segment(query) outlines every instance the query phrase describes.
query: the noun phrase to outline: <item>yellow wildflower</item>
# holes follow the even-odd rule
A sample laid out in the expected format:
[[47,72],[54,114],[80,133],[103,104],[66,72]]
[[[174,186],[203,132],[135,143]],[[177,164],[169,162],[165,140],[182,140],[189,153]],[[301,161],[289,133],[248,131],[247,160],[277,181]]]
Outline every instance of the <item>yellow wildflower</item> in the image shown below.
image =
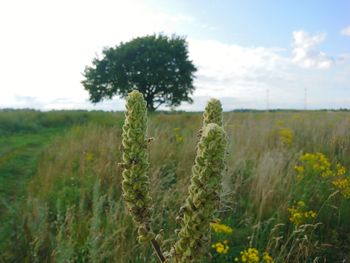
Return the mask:
[[288,210],[290,214],[289,220],[295,225],[297,226],[305,223],[311,219],[314,219],[317,215],[317,213],[311,210],[307,211],[305,211],[305,208],[306,206],[304,201],[301,200],[297,202],[297,207],[293,206],[290,208],[288,208]]
[[293,207],[289,208],[288,209],[289,213],[290,211],[290,215],[289,219],[292,223],[296,225],[300,225],[302,222],[303,217],[302,213]]
[[297,178],[299,181],[303,179],[304,178],[305,168],[302,166],[298,166],[298,165],[294,167],[295,170],[297,174]]
[[[245,250],[240,252],[240,256],[235,258],[234,260],[237,262],[256,263],[262,262],[265,263],[274,263],[274,262],[273,258],[269,255],[269,253],[265,251],[260,259],[259,251],[255,248],[249,248]],[[259,260],[261,259],[262,261]]]
[[210,225],[213,230],[217,233],[232,234],[233,230],[232,228],[224,224],[222,224],[218,222],[211,222]]
[[346,198],[350,198],[350,178],[348,177],[344,177],[346,178],[340,178],[333,181],[332,183],[337,190],[339,190],[342,195]]
[[175,140],[175,141],[180,144],[182,144],[184,142],[184,138],[180,133],[180,128],[174,128],[173,132],[174,130]]
[[274,261],[272,257],[270,256],[268,252],[264,252],[263,255],[263,262],[268,263],[274,263]]
[[[297,176],[298,180],[304,179],[305,171],[309,171],[313,174],[326,178],[332,177],[336,175],[336,173],[332,171],[331,167],[331,163],[329,161],[326,156],[321,153],[316,153],[312,154],[310,153],[306,153],[300,157],[301,165],[295,166],[295,169],[297,173]],[[343,171],[340,166],[339,168],[339,172],[342,173]]]
[[247,248],[249,249],[240,252],[240,258],[241,262],[254,263],[259,263],[260,258],[259,257],[259,253],[257,249],[255,248]]
[[305,206],[305,202],[301,200],[297,202],[297,206],[300,208],[304,208]]
[[305,169],[303,166],[296,166],[294,167],[296,172],[299,173],[304,173]]
[[84,157],[87,162],[93,161],[94,160],[94,156],[92,152],[87,152]]
[[[301,180],[305,177],[306,171],[310,172],[310,173],[321,177],[327,179],[331,179],[331,183],[335,189],[336,189],[346,198],[350,198],[350,178],[346,176],[346,168],[338,162],[335,167],[332,168],[331,164],[327,157],[321,153],[316,153],[312,154],[310,153],[306,153],[300,157],[301,165],[295,166],[295,170],[297,174],[297,179]],[[299,218],[298,214],[295,213],[295,218]]]
[[229,250],[229,248],[227,240],[223,241],[225,242],[218,242],[214,244],[212,244],[212,248],[216,250],[217,253],[222,254],[227,254]]
[[293,131],[291,129],[287,128],[280,128],[278,133],[279,135],[280,140],[284,146],[291,146],[292,142],[293,144],[294,135]]
[[346,172],[346,168],[340,164],[338,163],[336,167],[337,169],[337,176],[344,176]]
[[311,210],[310,211],[304,212],[304,217],[307,218],[315,218],[317,215],[317,213]]

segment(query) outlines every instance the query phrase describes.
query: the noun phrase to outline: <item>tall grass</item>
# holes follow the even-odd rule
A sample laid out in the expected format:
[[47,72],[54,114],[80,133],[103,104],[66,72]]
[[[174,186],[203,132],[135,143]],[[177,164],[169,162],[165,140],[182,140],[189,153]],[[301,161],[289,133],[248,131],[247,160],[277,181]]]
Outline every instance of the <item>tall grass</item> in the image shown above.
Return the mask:
[[[232,235],[212,233],[212,242],[226,239],[230,248],[228,254],[220,254],[211,248],[211,262],[231,262],[244,250],[250,247],[269,252],[276,262],[350,262],[350,227],[347,220],[350,215],[349,201],[333,202],[331,198],[341,199],[339,192],[333,191],[334,196],[325,196],[325,201],[307,208],[318,211],[323,210],[313,221],[295,227],[289,219],[290,215],[288,210],[298,198],[295,193],[314,190],[297,183],[295,167],[303,153],[322,152],[334,165],[338,162],[350,169],[350,114],[345,112],[302,112],[248,113],[225,113],[223,123],[228,139],[226,165],[227,169],[223,176],[220,210],[216,216],[225,224],[233,228]],[[121,169],[116,165],[121,159],[121,124],[123,120],[121,115],[104,117],[117,125],[111,126],[101,125],[96,122],[73,127],[61,137],[56,139],[44,152],[39,162],[37,172],[29,186],[27,199],[20,211],[22,221],[18,224],[19,238],[16,245],[7,248],[6,253],[1,251],[0,262],[113,262],[155,262],[151,249],[137,244],[135,228],[121,197]],[[150,115],[149,136],[155,138],[150,148],[150,177],[151,193],[154,204],[153,217],[155,232],[164,229],[164,245],[168,246],[176,228],[175,217],[186,196],[198,138],[198,132],[202,125],[201,114],[160,114]]]
[[18,133],[31,133],[40,132],[46,129],[60,129],[74,125],[81,125],[90,122],[108,126],[116,124],[112,117],[117,113],[110,113],[99,111],[95,111],[89,112],[81,110],[63,110],[44,112],[28,109],[12,110],[14,109],[0,109],[0,136],[6,136]]

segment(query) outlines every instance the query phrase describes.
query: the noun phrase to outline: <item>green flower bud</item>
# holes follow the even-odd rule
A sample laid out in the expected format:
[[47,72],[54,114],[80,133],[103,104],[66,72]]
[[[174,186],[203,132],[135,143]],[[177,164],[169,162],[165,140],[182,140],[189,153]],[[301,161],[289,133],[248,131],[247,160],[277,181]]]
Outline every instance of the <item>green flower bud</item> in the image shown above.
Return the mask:
[[212,98],[208,102],[203,115],[203,126],[205,126],[209,124],[210,123],[215,123],[220,126],[222,126],[223,122],[222,117],[222,106],[220,101]]
[[128,95],[126,105],[125,122],[123,126],[122,140],[123,150],[123,165],[124,169],[122,186],[124,199],[135,222],[138,227],[139,241],[142,242],[146,242],[154,238],[154,234],[150,230],[150,203],[151,199],[149,195],[148,169],[149,165],[147,148],[148,142],[146,137],[147,123],[147,114],[146,103],[141,93],[137,91],[133,91]]
[[217,202],[217,193],[220,189],[221,175],[224,169],[224,160],[226,140],[224,130],[217,124],[213,123],[209,123],[204,126],[202,135],[197,147],[197,154],[192,171],[191,185],[189,187],[189,195],[184,206],[181,210],[183,214],[181,221],[180,219],[181,228],[178,234],[178,239],[172,252],[175,262],[200,262],[201,258],[205,252],[208,245],[208,238],[210,225]]
[[162,246],[164,239],[163,237],[164,231],[162,228],[156,236],[155,239],[160,246]]

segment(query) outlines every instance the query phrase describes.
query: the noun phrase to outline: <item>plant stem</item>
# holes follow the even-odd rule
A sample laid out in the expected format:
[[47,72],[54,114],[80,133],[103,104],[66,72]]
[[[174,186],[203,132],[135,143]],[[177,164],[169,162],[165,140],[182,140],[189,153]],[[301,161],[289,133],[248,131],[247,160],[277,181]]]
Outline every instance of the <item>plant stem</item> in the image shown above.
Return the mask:
[[165,262],[165,258],[157,241],[153,238],[152,240],[151,238],[151,242],[154,249],[160,261],[161,262]]

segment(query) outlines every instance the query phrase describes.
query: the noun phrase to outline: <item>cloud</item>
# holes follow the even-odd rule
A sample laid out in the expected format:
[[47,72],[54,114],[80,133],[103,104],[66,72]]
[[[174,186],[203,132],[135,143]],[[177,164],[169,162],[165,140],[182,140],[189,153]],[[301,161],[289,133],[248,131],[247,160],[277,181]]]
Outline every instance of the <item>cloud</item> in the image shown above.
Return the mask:
[[334,63],[334,59],[330,56],[323,52],[318,51],[316,47],[324,41],[327,35],[323,33],[312,36],[308,33],[302,30],[298,31],[293,31],[293,57],[292,61],[296,64],[302,67],[307,68],[330,68]]
[[226,44],[218,41],[189,39],[189,46],[190,56],[198,68],[197,77],[195,84],[198,88],[195,92],[195,96],[209,96],[214,94],[218,97],[238,97],[243,99],[247,99],[252,96],[264,96],[266,90],[272,80],[285,79],[289,78],[286,68],[290,63],[288,58],[283,57],[280,53],[282,51],[271,48],[257,47],[244,47],[237,45]]
[[[155,22],[155,24],[162,25],[167,25],[167,28],[175,28],[173,27],[182,28],[180,27],[192,28],[197,31],[199,30],[206,31],[215,31],[219,30],[219,28],[210,24],[203,22],[192,16],[187,15],[183,14],[174,14],[161,11],[156,15],[152,18]],[[171,32],[171,29],[167,31]]]
[[293,43],[292,56],[288,55],[288,50],[279,48],[256,47],[242,46],[235,44],[228,44],[213,40],[201,40],[189,38],[189,45],[190,57],[198,68],[197,76],[195,83],[196,89],[194,95],[195,105],[182,105],[183,109],[198,109],[205,104],[205,100],[213,96],[221,99],[225,110],[230,110],[236,108],[266,108],[267,90],[269,90],[269,102],[271,108],[304,108],[304,91],[306,87],[309,91],[310,99],[308,103],[310,108],[325,107],[335,107],[347,104],[344,98],[336,101],[335,98],[349,85],[349,81],[339,72],[346,72],[349,65],[349,54],[338,54],[337,59],[337,66],[321,73],[320,69],[326,69],[335,64],[336,59],[316,49],[326,38],[325,34],[311,35],[303,31],[294,31],[293,36]]
[[157,16],[156,14],[156,18],[164,22],[181,23],[191,23],[195,21],[194,17],[186,15],[178,14],[171,14],[163,12],[160,12]]
[[350,26],[346,26],[348,27],[343,28],[340,33],[343,35],[348,36],[350,36]]

